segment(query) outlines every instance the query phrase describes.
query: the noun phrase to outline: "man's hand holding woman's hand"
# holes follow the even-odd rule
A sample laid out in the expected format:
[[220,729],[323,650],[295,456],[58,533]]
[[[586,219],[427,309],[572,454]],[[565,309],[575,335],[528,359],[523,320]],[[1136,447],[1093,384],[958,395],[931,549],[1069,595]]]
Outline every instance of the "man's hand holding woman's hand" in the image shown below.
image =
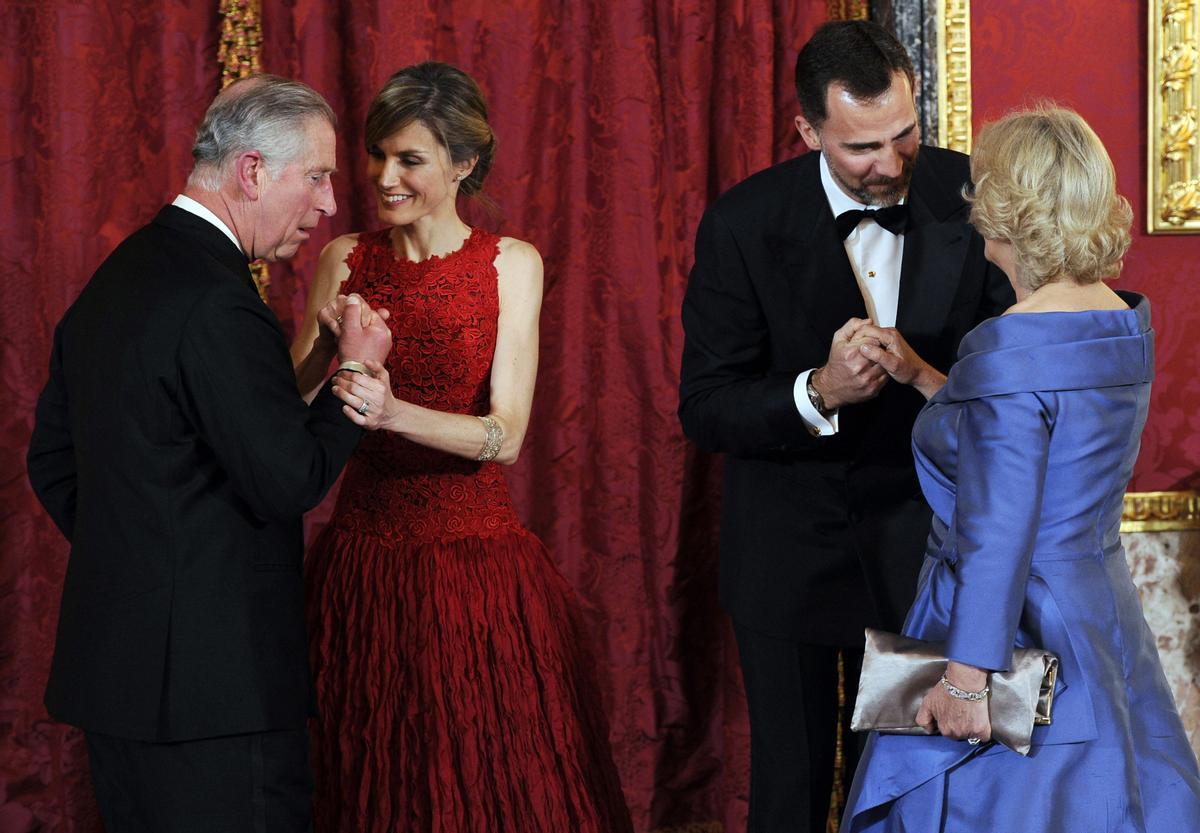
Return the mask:
[[394,414],[397,402],[391,393],[389,376],[383,365],[392,346],[392,335],[386,323],[390,313],[384,309],[374,310],[357,294],[338,296],[318,312],[319,339],[336,339],[337,360],[343,367],[332,377],[333,393],[344,402],[343,411],[356,424],[371,429],[382,427]]
[[901,384],[914,387],[928,399],[934,395],[945,383],[946,377],[920,357],[906,341],[895,327],[881,328],[866,320],[858,326],[851,341],[863,356],[887,373],[890,378]]
[[834,334],[826,364],[812,373],[809,381],[820,394],[827,410],[832,411],[844,405],[866,401],[874,397],[888,380],[888,374],[861,352],[858,331],[871,324],[868,320],[852,318]]
[[391,391],[389,374],[381,363],[369,358],[365,363],[369,374],[346,372],[335,374],[333,381],[333,394],[344,402],[343,413],[355,423],[369,430],[393,427],[400,409],[400,404]]
[[385,360],[392,344],[392,335],[386,324],[389,314],[386,309],[372,310],[357,293],[346,296],[340,295],[318,313],[319,326],[322,332],[329,332],[337,341],[337,357],[339,362],[353,361],[361,363],[371,359],[381,363]]
[[827,363],[813,372],[810,382],[821,395],[827,409],[832,411],[844,405],[866,401],[876,396],[889,379],[916,388],[928,399],[944,385],[946,377],[922,359],[895,328],[880,328],[867,319],[852,318],[834,334]]

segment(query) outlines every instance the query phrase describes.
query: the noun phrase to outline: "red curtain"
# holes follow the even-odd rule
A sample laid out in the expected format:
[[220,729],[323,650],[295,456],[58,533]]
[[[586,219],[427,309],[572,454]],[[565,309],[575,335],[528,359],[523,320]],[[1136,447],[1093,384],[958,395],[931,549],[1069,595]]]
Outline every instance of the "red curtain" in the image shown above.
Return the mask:
[[[498,217],[472,209],[472,221],[533,242],[544,255],[547,279],[538,388],[525,454],[509,478],[524,518],[545,541],[586,605],[600,650],[615,752],[637,829],[740,830],[747,796],[748,738],[734,645],[716,601],[716,473],[713,461],[688,449],[674,418],[681,333],[678,313],[700,212],[717,193],[751,172],[795,153],[791,73],[796,49],[825,17],[824,0],[765,3],[747,0],[407,1],[263,0],[263,69],[305,80],[326,95],[340,116],[338,214],[291,264],[271,267],[270,301],[286,326],[295,327],[320,246],[335,234],[377,226],[365,185],[362,122],[369,101],[388,74],[403,65],[430,58],[454,62],[475,76],[489,97],[500,149],[487,189],[502,209]],[[0,26],[5,54],[0,99],[8,131],[0,136],[0,193],[6,233],[0,236],[0,362],[3,368],[0,592],[0,831],[98,831],[79,734],[49,721],[41,705],[67,549],[26,486],[23,458],[54,324],[107,252],[182,188],[195,126],[218,85],[216,0],[99,4],[72,0],[8,3]],[[327,518],[328,503],[310,521]]]
[[218,85],[216,3],[97,4],[91,0],[6,3],[0,19],[0,73],[0,207],[5,229],[0,240],[0,359],[3,406],[0,410],[0,711],[0,832],[100,830],[87,776],[86,755],[79,734],[48,720],[41,702],[52,648],[67,546],[34,499],[24,474],[24,455],[32,425],[34,402],[45,380],[51,332],[58,319],[108,252],[178,191],[190,166],[190,136]]

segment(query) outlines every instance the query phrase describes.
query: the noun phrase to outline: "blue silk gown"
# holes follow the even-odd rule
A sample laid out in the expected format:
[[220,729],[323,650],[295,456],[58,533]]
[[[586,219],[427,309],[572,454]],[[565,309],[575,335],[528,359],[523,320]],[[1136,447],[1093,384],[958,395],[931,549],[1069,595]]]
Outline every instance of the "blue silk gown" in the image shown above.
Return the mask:
[[1130,310],[1006,315],[985,321],[965,337],[945,387],[928,402],[913,428],[917,472],[935,516],[916,598],[903,631],[909,636],[946,643],[949,658],[985,669],[1008,669],[1013,647],[1045,647],[1061,658],[1052,725],[1035,728],[1028,758],[997,744],[979,747],[937,736],[871,735],[851,790],[842,829],[851,833],[1026,833],[1195,833],[1200,830],[1200,779],[1133,584],[1119,536],[1123,494],[1134,464],[1147,411],[1153,367],[1153,343],[1148,300],[1122,292]]

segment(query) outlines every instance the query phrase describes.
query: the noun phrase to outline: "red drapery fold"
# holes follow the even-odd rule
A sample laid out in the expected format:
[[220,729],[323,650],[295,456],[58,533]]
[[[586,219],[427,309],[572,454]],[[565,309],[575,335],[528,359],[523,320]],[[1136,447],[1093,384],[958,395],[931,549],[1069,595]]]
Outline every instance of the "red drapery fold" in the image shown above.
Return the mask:
[[190,143],[197,123],[218,85],[216,3],[97,4],[88,0],[16,1],[0,14],[0,73],[0,209],[5,221],[0,241],[0,356],[4,407],[0,409],[0,507],[0,797],[0,832],[100,830],[88,777],[86,753],[79,733],[49,721],[41,702],[52,650],[67,547],[32,495],[24,473],[24,455],[32,426],[34,403],[45,380],[52,328],[93,271],[114,246],[178,192],[190,167]]
[[[524,518],[542,538],[584,601],[600,650],[615,753],[637,829],[740,830],[748,787],[748,734],[732,637],[716,603],[716,471],[713,461],[687,447],[674,416],[681,335],[678,318],[694,232],[703,209],[720,191],[752,172],[797,152],[791,74],[796,50],[826,15],[824,0],[764,4],[736,0],[559,2],[263,0],[263,69],[306,81],[328,97],[339,117],[338,213],[291,264],[271,266],[270,300],[286,327],[295,327],[320,246],[337,233],[378,227],[366,189],[362,123],[370,99],[392,70],[428,58],[454,62],[475,76],[488,95],[500,146],[487,190],[503,210],[499,218],[471,208],[471,220],[535,243],[545,259],[547,280],[537,396],[525,453],[509,478]],[[4,14],[2,107],[9,132],[0,138],[0,180],[7,233],[0,237],[4,325],[0,348],[8,406],[0,412],[3,461],[0,581],[0,830],[98,831],[79,734],[48,721],[41,703],[67,547],[37,506],[23,476],[23,458],[54,324],[107,252],[182,188],[195,126],[219,84],[217,3],[152,2],[136,6],[45,0],[18,3]]]

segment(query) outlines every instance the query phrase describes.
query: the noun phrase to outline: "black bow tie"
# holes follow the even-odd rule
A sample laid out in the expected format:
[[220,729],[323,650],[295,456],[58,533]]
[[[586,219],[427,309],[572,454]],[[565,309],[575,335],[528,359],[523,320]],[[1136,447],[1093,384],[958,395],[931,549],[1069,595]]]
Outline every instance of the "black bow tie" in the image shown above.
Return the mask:
[[907,204],[899,204],[879,209],[854,209],[838,215],[835,221],[840,238],[844,240],[859,224],[864,218],[874,220],[878,225],[890,232],[897,235],[903,233],[907,224],[908,212]]

